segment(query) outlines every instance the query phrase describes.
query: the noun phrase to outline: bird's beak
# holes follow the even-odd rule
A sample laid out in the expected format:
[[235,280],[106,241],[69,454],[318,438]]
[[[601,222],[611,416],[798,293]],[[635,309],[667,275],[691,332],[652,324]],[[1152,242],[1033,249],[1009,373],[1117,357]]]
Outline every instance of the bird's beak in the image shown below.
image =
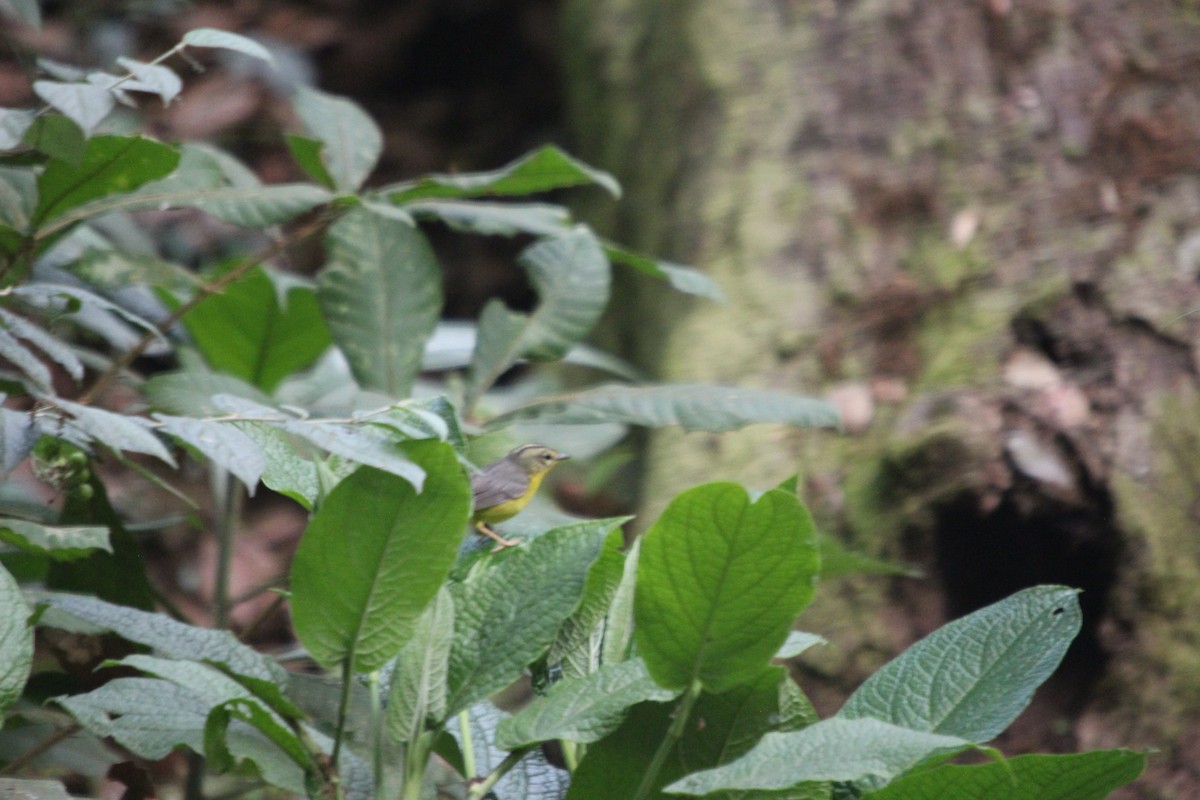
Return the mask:
[[569,460],[571,456],[561,453],[557,453],[554,460],[558,461]]

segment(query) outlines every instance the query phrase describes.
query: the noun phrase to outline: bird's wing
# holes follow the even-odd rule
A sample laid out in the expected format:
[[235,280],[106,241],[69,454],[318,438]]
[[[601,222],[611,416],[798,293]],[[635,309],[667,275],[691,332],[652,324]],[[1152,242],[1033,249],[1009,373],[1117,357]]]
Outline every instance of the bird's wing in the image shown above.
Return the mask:
[[528,478],[520,468],[510,464],[501,464],[472,476],[473,503],[475,509],[485,509],[516,498],[522,495],[528,488]]

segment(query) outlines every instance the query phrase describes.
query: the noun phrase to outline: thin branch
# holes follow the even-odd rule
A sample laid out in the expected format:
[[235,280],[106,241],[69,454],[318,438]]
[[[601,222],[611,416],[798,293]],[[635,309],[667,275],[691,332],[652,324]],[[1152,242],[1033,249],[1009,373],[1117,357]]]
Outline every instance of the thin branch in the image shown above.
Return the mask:
[[258,253],[249,256],[236,266],[215,280],[203,286],[189,299],[157,323],[152,331],[147,331],[137,343],[113,363],[76,401],[83,404],[89,403],[102,393],[117,376],[132,365],[154,341],[163,336],[188,313],[209,296],[217,294],[247,274],[255,267],[279,255],[289,246],[313,235],[323,228],[328,220],[328,214],[320,214],[306,225],[277,241]]
[[9,775],[18,773],[25,767],[58,744],[77,733],[82,729],[80,725],[76,723],[60,729],[38,742],[14,758],[0,769],[0,774]]

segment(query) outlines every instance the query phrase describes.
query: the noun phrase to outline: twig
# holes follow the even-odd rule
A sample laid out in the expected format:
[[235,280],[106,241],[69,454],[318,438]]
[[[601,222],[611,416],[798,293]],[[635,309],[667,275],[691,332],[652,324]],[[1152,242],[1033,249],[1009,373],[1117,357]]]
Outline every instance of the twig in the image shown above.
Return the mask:
[[74,723],[56,731],[42,740],[36,743],[10,761],[0,770],[0,774],[8,775],[18,773],[31,762],[47,752],[58,744],[81,730],[81,725]]
[[467,800],[482,800],[495,785],[502,778],[531,750],[533,746],[527,746],[509,752],[499,765],[480,781],[471,785],[468,791]]
[[146,332],[138,342],[119,358],[114,361],[78,399],[79,403],[88,404],[104,391],[115,378],[141,356],[150,344],[164,335],[188,313],[207,297],[219,293],[248,273],[251,269],[279,255],[285,248],[314,234],[323,228],[328,220],[328,215],[322,214],[315,219],[291,234],[275,242],[260,252],[250,256],[217,279],[203,286],[189,299],[157,323],[151,331]]

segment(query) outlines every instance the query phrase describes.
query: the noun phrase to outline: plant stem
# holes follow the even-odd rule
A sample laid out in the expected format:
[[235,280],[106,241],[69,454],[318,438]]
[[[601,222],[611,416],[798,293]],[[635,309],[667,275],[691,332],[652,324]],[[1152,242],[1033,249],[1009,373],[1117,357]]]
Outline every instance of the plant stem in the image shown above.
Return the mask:
[[581,759],[581,751],[584,747],[576,742],[563,739],[560,743],[565,764],[569,772],[574,773],[576,770]]
[[635,795],[633,800],[645,800],[652,792],[659,773],[669,754],[683,734],[692,708],[701,691],[700,683],[694,680],[680,702],[666,735],[656,751]]
[[240,485],[232,475],[222,470],[224,474],[214,475],[218,490],[218,504],[220,511],[217,534],[218,540],[217,559],[214,592],[214,626],[223,629],[229,627],[229,614],[231,607],[229,588],[230,574],[234,552],[236,531],[241,512],[242,496]]
[[466,709],[459,713],[460,741],[462,751],[465,773],[464,777],[469,781],[473,780],[476,775],[476,769],[470,725],[469,713]]
[[490,772],[483,780],[470,786],[467,796],[467,800],[482,800],[501,778],[510,771],[533,747],[524,747],[510,752],[495,769]]
[[420,800],[426,765],[432,743],[437,735],[437,731],[420,733],[413,737],[405,748],[404,759],[404,785],[402,789],[401,800]]
[[77,724],[71,724],[54,732],[15,757],[0,770],[0,775],[15,774],[19,772],[31,762],[51,749],[58,744],[81,730],[81,726]]
[[370,720],[372,764],[374,783],[374,794],[376,798],[382,797],[383,773],[383,766],[384,758],[383,753],[384,741],[382,728],[383,724],[383,712],[381,694],[381,673],[377,670],[368,674],[368,682],[370,702]]
[[351,644],[350,649],[342,663],[342,684],[336,723],[334,742],[331,754],[331,763],[334,770],[339,770],[339,758],[345,731],[345,727],[354,676],[353,665],[356,656],[355,647]]

